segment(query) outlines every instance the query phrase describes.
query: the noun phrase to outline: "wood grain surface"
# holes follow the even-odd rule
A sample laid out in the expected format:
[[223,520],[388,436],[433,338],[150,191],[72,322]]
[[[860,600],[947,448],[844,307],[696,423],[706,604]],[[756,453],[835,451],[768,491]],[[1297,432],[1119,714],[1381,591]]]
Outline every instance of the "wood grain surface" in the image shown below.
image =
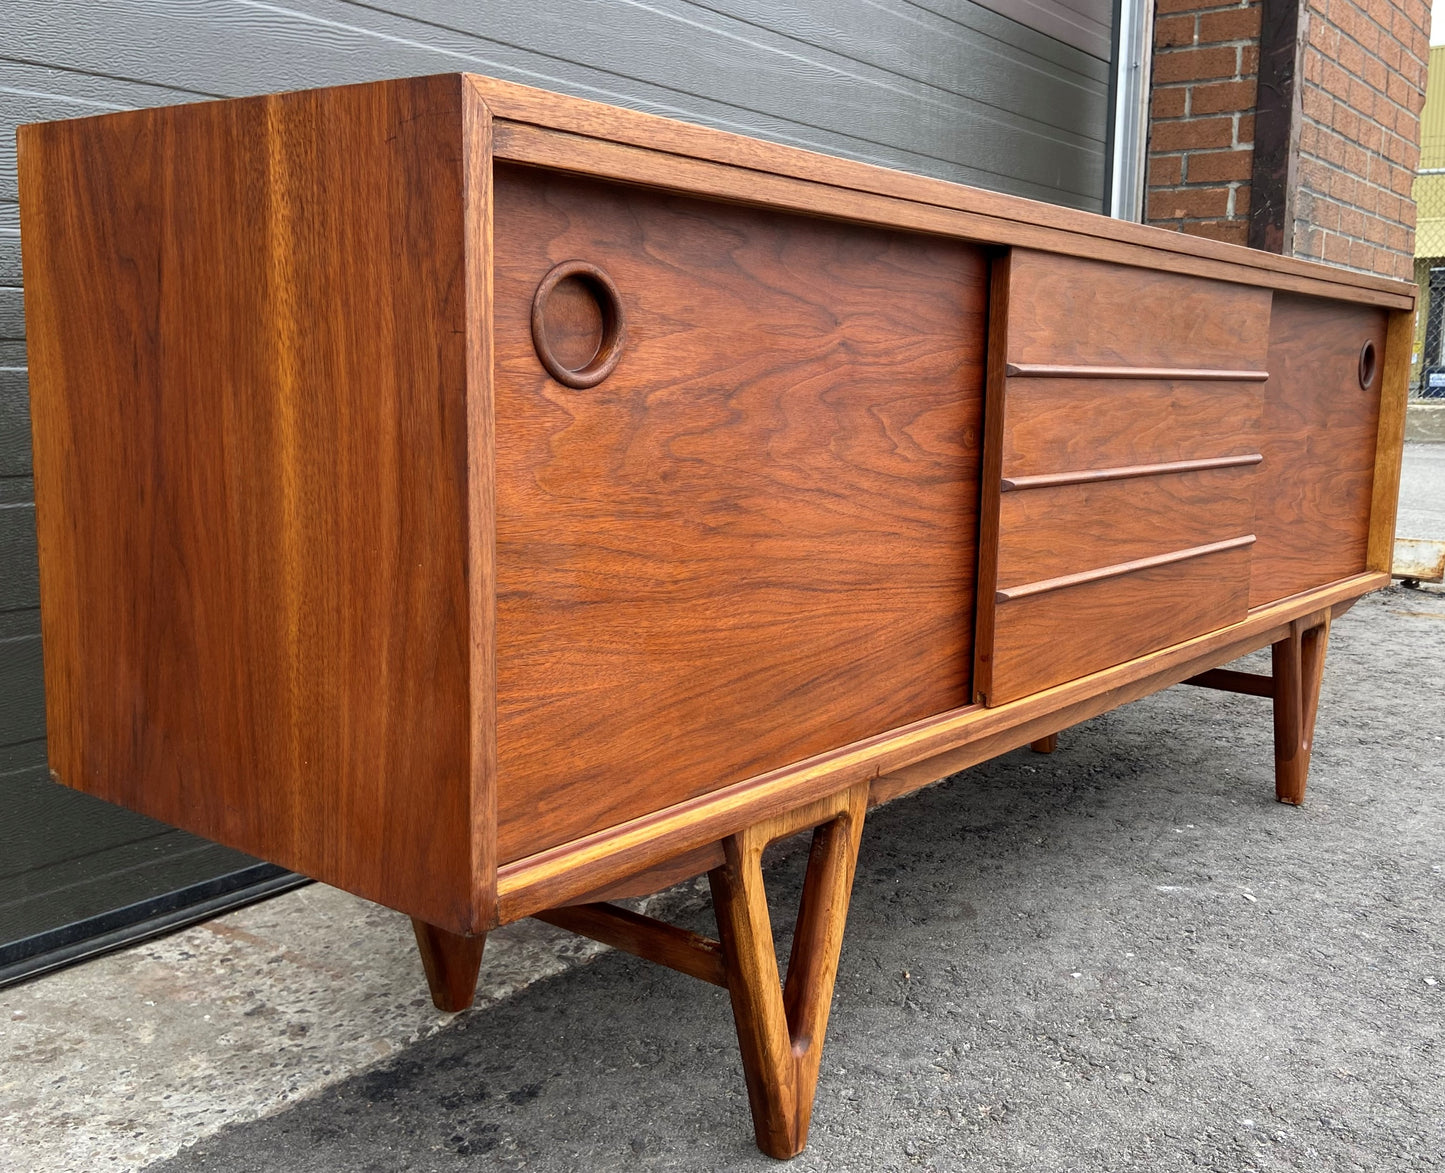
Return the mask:
[[[952,238],[1072,255],[1261,289],[1282,289],[1352,302],[1400,309],[1414,305],[1414,287],[1397,281],[1360,275],[1292,258],[1276,258],[1171,231],[1149,228],[1136,240],[1132,225],[1104,219],[1104,230],[1087,214],[1077,228],[1062,227],[1069,211],[875,168],[857,174],[846,161],[816,157],[820,165],[789,167],[767,153],[770,145],[742,139],[746,147],[715,152],[736,162],[711,161],[712,141],[695,142],[674,124],[635,136],[652,144],[678,143],[676,153],[659,146],[633,146],[628,140],[626,111],[608,112],[619,117],[577,119],[597,127],[598,137],[556,128],[570,123],[568,107],[556,107],[544,116],[533,101],[521,103],[537,112],[537,126],[514,122],[501,110],[518,108],[509,100],[494,109],[498,158],[599,178],[648,183],[718,198],[879,224],[906,226]],[[490,84],[477,86],[482,94],[492,95]]]
[[1008,363],[1018,364],[1130,366],[1265,371],[1271,294],[1267,290],[1073,257],[1064,257],[1027,250],[1015,250],[1012,265],[1013,292],[1008,311]]
[[1000,503],[998,590],[1251,534],[1254,515],[1254,487],[1257,465],[1003,493]]
[[1139,575],[1144,572],[1252,545],[1256,538],[1249,534],[1191,547],[1182,548],[1045,579],[1026,582],[1017,586],[998,588],[995,601],[1002,604],[1107,580]]
[[191,106],[25,128],[21,135],[26,278],[51,767],[61,781],[382,902],[452,931],[480,928],[472,772],[468,568],[467,288],[463,278],[463,87],[456,76]]
[[1004,475],[1012,477],[1098,467],[1132,465],[1251,453],[1262,410],[1263,392],[1259,384],[1012,378],[1007,379],[1007,428],[1002,438]]
[[[1101,669],[1242,618],[1260,453],[1257,448],[1272,293],[1175,274],[1153,273],[1098,261],[1013,250],[991,310],[989,394],[974,693],[991,706]],[[1204,379],[1159,377],[1164,369],[1184,373],[1191,369],[1209,373]]]
[[[752,826],[724,841],[726,863],[709,875],[757,1143],[763,1153],[782,1160],[797,1155],[806,1145],[868,798],[868,784],[861,782],[815,805]],[[808,825],[824,810],[830,817],[815,829],[785,977],[781,980],[761,862],[763,851],[770,843]]]
[[1410,378],[1412,369],[1415,321],[1414,314],[1396,311],[1388,315],[1384,358],[1382,366],[1380,406],[1372,487],[1367,563],[1370,569],[1388,571],[1392,569]]
[[466,936],[452,933],[416,918],[412,918],[413,930],[428,986],[437,1009],[447,1013],[454,1013],[467,1009],[474,1001],[486,940],[485,934]]
[[1242,620],[1246,614],[1251,546],[1242,546],[1131,573],[997,604],[993,668],[987,703],[1002,704]]
[[[979,251],[949,242],[715,204],[499,165],[496,177],[496,285],[499,848],[508,861],[806,756],[964,704],[968,700],[986,266]],[[588,392],[559,387],[539,367],[526,320],[535,286],[555,262],[573,257],[601,265],[618,285],[628,314],[629,343],[613,375]]]
[[537,913],[537,919],[683,973],[713,985],[727,986],[722,950],[720,943],[701,935],[609,903],[583,903]]
[[1259,480],[1250,606],[1258,606],[1366,569],[1382,377],[1378,372],[1370,389],[1361,389],[1358,378],[1360,346],[1370,338],[1384,354],[1387,315],[1383,311],[1279,294],[1275,298],[1259,448],[1265,457]]
[[975,703],[985,704],[992,678],[1000,538],[1000,522],[1006,417],[1009,302],[1012,292],[1012,265],[1015,249],[994,257],[990,272],[989,324],[987,342],[986,383],[980,499],[980,516],[972,698]]
[[501,921],[510,921],[608,887],[632,875],[764,819],[825,796],[854,781],[872,779],[872,802],[886,801],[962,769],[1166,687],[1282,638],[1293,618],[1329,607],[1336,618],[1357,598],[1389,584],[1389,574],[1375,572],[1356,576],[1247,613],[1246,619],[995,708],[970,705],[858,743],[840,747],[500,867],[498,873],[498,905]]
[[1291,625],[1288,637],[1272,644],[1274,750],[1277,802],[1300,806],[1304,800],[1313,746],[1318,700],[1324,667],[1332,617],[1328,609],[1319,614],[1295,620]]

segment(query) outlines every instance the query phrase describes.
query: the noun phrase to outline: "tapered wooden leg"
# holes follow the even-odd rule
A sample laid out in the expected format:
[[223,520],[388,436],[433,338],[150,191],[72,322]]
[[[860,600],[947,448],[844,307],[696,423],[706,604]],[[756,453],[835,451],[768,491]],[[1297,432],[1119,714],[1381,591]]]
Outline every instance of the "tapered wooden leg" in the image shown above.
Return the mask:
[[[868,794],[866,783],[820,803],[753,827],[724,841],[726,863],[709,874],[758,1147],[766,1154],[781,1159],[798,1155],[806,1144]],[[761,868],[761,853],[769,843],[816,823],[785,985],[780,978]]]
[[484,934],[472,937],[458,935],[413,917],[412,923],[433,1001],[438,1009],[449,1012],[460,1011],[472,1006],[486,939]]
[[1326,612],[1293,622],[1288,636],[1272,645],[1276,792],[1277,801],[1297,805],[1303,803],[1309,769],[1318,698],[1330,627],[1330,614]]
[[1031,742],[1030,747],[1034,752],[1045,754],[1051,754],[1056,750],[1058,743],[1058,734],[1055,733]]

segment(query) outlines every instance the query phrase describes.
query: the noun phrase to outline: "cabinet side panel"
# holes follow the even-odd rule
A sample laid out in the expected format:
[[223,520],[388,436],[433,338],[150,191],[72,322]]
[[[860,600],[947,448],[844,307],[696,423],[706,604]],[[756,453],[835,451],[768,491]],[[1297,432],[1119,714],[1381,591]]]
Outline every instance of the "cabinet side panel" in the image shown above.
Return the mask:
[[[1287,294],[1276,294],[1271,318],[1270,345],[1260,448],[1264,457],[1257,488],[1256,543],[1252,561],[1250,606],[1258,606],[1366,570],[1387,317],[1385,311]],[[1360,354],[1366,341],[1374,343],[1376,362],[1370,386],[1360,386]]]
[[[496,315],[499,849],[503,862],[969,701],[987,262],[981,250],[949,241],[499,166],[496,175]],[[615,372],[594,387],[576,390],[551,380],[539,361],[529,326],[533,293],[554,264],[576,258],[602,267],[615,284],[627,315],[627,340]],[[558,342],[569,342],[559,311]]]
[[58,780],[459,931],[473,926],[474,885],[469,826],[466,366],[460,79],[455,76],[175,108],[27,128],[22,132],[22,199],[51,763]]

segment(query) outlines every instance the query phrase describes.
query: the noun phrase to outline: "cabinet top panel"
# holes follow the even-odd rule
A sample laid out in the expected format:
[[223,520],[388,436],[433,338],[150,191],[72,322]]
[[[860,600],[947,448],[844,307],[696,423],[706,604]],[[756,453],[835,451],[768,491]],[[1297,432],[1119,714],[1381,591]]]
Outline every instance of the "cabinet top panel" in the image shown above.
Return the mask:
[[[917,207],[912,218],[895,211],[891,223],[987,243],[1033,248],[1404,309],[1414,307],[1414,285],[1321,264],[818,153],[470,74],[464,80],[497,122],[494,149],[499,156],[614,178],[630,178],[702,193],[870,220],[888,215],[877,201],[904,201]],[[700,163],[745,170],[742,186],[725,184],[720,174]],[[800,181],[829,188],[807,201],[785,181]],[[645,166],[634,151],[674,155],[668,175],[665,159]]]
[[[1412,284],[1337,268],[799,149],[476,75],[454,75],[474,125],[490,126],[490,150],[499,158],[576,173],[640,183],[734,201],[932,233],[987,244],[1017,246],[1398,309],[1412,309],[1415,295]],[[64,124],[73,135],[97,119],[170,120],[176,106],[21,127],[19,137],[22,157],[29,139]],[[234,103],[286,103],[286,94],[228,100]],[[390,79],[342,89],[405,85]]]

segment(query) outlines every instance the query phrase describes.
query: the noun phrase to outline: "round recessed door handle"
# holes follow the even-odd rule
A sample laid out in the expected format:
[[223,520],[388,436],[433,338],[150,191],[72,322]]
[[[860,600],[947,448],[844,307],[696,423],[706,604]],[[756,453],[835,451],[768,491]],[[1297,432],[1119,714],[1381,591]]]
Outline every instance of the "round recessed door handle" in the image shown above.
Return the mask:
[[626,321],[621,297],[613,280],[600,266],[581,260],[568,260],[555,265],[541,280],[532,300],[531,321],[532,340],[539,360],[553,379],[570,388],[584,389],[596,386],[613,372],[621,356],[626,336]]
[[1359,386],[1367,391],[1374,381],[1377,371],[1377,350],[1373,340],[1365,340],[1359,355],[1358,372]]

